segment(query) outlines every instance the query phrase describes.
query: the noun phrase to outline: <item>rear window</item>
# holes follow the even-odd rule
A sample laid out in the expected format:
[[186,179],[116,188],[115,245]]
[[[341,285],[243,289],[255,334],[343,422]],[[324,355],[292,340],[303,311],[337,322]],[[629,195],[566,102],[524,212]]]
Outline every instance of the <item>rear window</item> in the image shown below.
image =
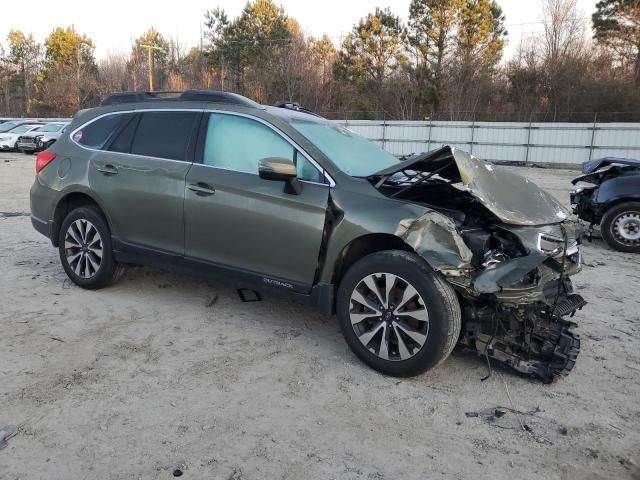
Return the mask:
[[131,148],[131,153],[141,155],[182,161],[186,160],[188,148],[199,112],[179,111],[142,112]]
[[73,134],[73,140],[78,143],[89,148],[101,149],[107,142],[111,138],[114,133],[127,119],[131,118],[132,114],[127,113],[125,114],[117,114],[104,116],[85,126]]

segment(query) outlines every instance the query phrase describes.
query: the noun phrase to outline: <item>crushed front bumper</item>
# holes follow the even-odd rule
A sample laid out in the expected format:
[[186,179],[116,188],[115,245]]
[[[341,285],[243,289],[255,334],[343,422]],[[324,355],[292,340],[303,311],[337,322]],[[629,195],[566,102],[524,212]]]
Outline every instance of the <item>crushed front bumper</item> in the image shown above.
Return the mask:
[[559,227],[554,226],[537,229],[511,229],[529,251],[528,255],[515,256],[499,263],[477,270],[465,289],[458,285],[463,313],[463,334],[461,340],[463,346],[477,354],[501,363],[525,375],[532,376],[548,383],[573,368],[580,349],[580,338],[572,331],[576,324],[567,319],[587,304],[580,295],[574,293],[570,277],[582,270],[581,229],[576,224]]

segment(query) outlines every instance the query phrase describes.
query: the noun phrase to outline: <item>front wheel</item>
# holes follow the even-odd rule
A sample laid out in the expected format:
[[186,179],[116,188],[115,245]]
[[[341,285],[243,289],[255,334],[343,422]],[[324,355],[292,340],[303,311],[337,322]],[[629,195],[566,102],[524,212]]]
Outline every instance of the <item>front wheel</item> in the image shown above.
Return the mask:
[[87,206],[74,209],[66,216],[61,226],[58,239],[60,259],[64,269],[70,279],[79,286],[86,289],[98,289],[106,286],[118,278],[122,273],[124,267],[114,262],[109,229],[106,221],[97,208]]
[[338,291],[336,305],[339,322],[344,336],[352,351],[369,366],[385,374],[403,377],[416,375],[436,366],[449,356],[459,338],[461,323],[460,306],[452,287],[421,258],[415,254],[403,251],[386,251],[371,254],[358,261],[348,271],[341,282]]
[[601,234],[606,243],[612,248],[619,251],[633,253],[640,253],[640,202],[625,202],[610,208],[604,215],[601,222]]

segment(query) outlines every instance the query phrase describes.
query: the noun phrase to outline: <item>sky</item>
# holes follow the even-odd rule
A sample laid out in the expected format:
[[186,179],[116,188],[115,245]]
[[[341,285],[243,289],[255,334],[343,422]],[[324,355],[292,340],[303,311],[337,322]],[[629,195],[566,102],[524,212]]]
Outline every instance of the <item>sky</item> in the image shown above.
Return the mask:
[[[187,47],[198,45],[205,11],[220,6],[233,18],[241,12],[247,0],[182,0],[178,2],[139,0],[28,0],[27,15],[25,11],[25,4],[19,1],[5,0],[0,8],[0,42],[6,45],[6,38],[10,28],[18,29],[31,34],[41,43],[56,26],[74,25],[76,30],[91,37],[96,47],[96,54],[99,59],[110,53],[128,53],[133,39],[145,32],[152,25],[163,34],[176,38]],[[317,36],[327,33],[336,44],[348,33],[356,22],[377,7],[388,7],[406,21],[411,0],[276,0],[290,16],[296,18],[306,33]],[[505,52],[506,59],[514,53],[522,38],[540,32],[542,26],[541,0],[497,0],[505,12],[509,39]],[[583,17],[588,18],[595,9],[596,0],[577,0]]]

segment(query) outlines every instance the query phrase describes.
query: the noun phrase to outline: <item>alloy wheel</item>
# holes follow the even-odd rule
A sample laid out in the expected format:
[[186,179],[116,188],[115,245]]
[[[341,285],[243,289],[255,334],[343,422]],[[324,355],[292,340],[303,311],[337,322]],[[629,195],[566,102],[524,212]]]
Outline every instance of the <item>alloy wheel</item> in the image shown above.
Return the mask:
[[70,224],[65,235],[65,256],[69,265],[76,275],[84,279],[88,279],[94,276],[98,271],[102,262],[103,252],[103,246],[101,237],[96,227],[89,221],[85,219],[79,219]]
[[373,273],[363,278],[356,286],[351,294],[349,315],[352,326],[359,340],[368,350],[384,360],[395,361],[407,360],[417,354],[425,344],[429,328],[429,318],[426,304],[416,289],[407,281],[399,276],[388,273]]

